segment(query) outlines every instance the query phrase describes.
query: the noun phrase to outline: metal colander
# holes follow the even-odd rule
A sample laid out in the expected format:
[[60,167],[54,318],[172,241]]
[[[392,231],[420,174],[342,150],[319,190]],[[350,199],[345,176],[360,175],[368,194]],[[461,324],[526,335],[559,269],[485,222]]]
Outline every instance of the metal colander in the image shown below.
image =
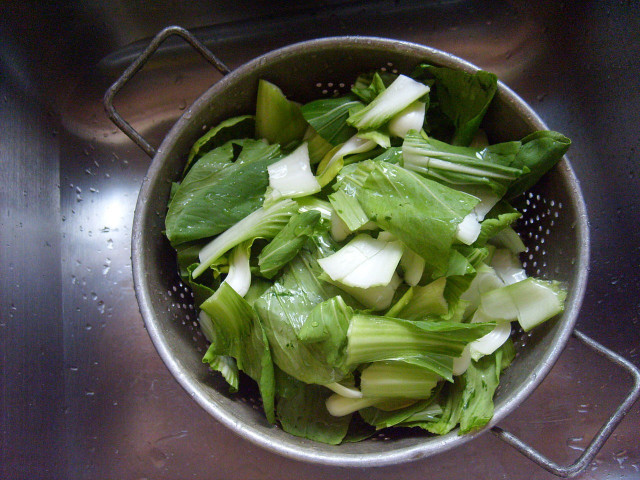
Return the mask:
[[[267,79],[280,87],[290,99],[302,102],[345,91],[360,72],[382,68],[409,74],[420,61],[472,72],[476,67],[454,56],[420,45],[378,38],[342,37],[308,41],[268,53],[231,72],[204,93],[181,117],[158,148],[141,189],[135,212],[132,241],[132,255],[135,290],[147,329],[159,353],[174,376],[202,407],[235,432],[258,445],[292,458],[333,465],[366,466],[392,464],[436,454],[473,439],[501,420],[519,405],[543,379],[563,349],[573,329],[585,288],[588,262],[588,228],[586,214],[578,183],[566,157],[515,205],[524,215],[516,227],[528,247],[522,258],[528,274],[564,282],[569,292],[564,313],[527,334],[515,332],[517,357],[505,373],[495,397],[495,416],[488,427],[474,434],[461,436],[455,431],[443,436],[433,436],[413,430],[391,430],[362,442],[331,446],[292,436],[266,422],[256,390],[246,380],[240,394],[230,395],[224,381],[201,363],[207,344],[199,330],[191,293],[177,275],[175,254],[162,232],[171,182],[178,179],[191,146],[206,128],[232,116],[254,112],[258,79]],[[520,139],[530,132],[546,128],[543,121],[514,93],[500,82],[498,92],[482,124],[492,142]],[[137,66],[133,65],[106,95],[105,101],[114,121],[149,153],[154,153],[149,144],[141,145],[139,135],[115,113],[110,101],[122,84],[136,72],[161,41],[156,38]],[[187,32],[174,28],[174,32],[193,43]]]

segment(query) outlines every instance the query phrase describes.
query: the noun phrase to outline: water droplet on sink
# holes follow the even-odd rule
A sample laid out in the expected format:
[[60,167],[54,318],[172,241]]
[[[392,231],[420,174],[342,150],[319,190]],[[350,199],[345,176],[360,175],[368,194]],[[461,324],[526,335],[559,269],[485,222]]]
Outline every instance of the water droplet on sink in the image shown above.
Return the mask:
[[591,406],[590,404],[580,404],[578,407],[578,413],[585,414],[589,413]]
[[164,467],[168,458],[166,454],[161,450],[155,447],[150,450],[149,455],[152,463],[155,467],[159,469]]
[[570,449],[575,450],[581,452],[585,450],[584,441],[584,437],[569,437],[566,442],[567,445]]

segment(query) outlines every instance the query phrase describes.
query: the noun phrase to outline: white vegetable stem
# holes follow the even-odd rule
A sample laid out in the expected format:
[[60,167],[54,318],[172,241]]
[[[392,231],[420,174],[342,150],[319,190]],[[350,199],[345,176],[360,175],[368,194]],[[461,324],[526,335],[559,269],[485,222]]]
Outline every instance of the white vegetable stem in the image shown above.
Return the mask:
[[347,286],[362,288],[367,288],[386,285],[390,283],[403,252],[403,245],[398,241],[387,241],[373,238],[366,234],[359,234],[339,251],[325,258],[317,260],[319,264],[332,280],[337,281]]
[[563,311],[566,292],[558,282],[550,282],[529,277],[524,280],[487,292],[481,296],[481,304],[475,316],[484,315],[488,318],[508,321],[517,319],[524,331],[528,331],[539,324],[549,319]]
[[503,281],[498,276],[493,268],[483,263],[476,268],[477,272],[466,291],[461,295],[461,299],[469,303],[465,311],[465,318],[475,311],[480,304],[481,296],[485,293],[501,287],[505,285]]
[[198,317],[199,324],[202,331],[205,337],[209,342],[213,342],[215,337],[215,332],[212,320],[207,313],[201,310]]
[[244,243],[234,248],[230,256],[229,263],[229,271],[224,281],[230,285],[240,296],[244,297],[250,288],[251,280],[250,262],[248,252],[251,244]]
[[394,116],[390,121],[388,127],[391,134],[398,137],[404,138],[409,131],[412,130],[420,131],[424,123],[426,109],[426,105],[424,102],[416,101],[411,104],[402,111]]
[[[483,356],[492,354],[494,352],[507,341],[511,333],[511,325],[510,321],[499,321],[493,330],[484,336],[470,343],[469,348],[471,358],[476,361]],[[480,307],[472,319],[472,323],[483,322],[489,320]]]
[[267,167],[269,178],[269,185],[273,189],[275,197],[293,198],[310,195],[319,192],[321,188],[317,180],[311,170],[308,146],[305,141],[295,150],[291,154]]
[[502,281],[507,285],[513,284],[521,281],[527,278],[527,275],[518,257],[508,250],[504,249],[496,249],[493,255],[490,263]]
[[333,209],[331,217],[331,234],[334,240],[341,242],[347,238],[352,232],[351,231],[346,224]]
[[407,248],[402,257],[400,263],[404,272],[404,279],[407,284],[411,286],[416,286],[422,277],[425,266],[425,261],[423,257],[411,250]]
[[337,394],[343,397],[348,398],[353,398],[358,399],[364,397],[361,391],[354,387],[348,387],[336,382],[332,383],[323,385],[328,388]]
[[350,138],[339,147],[334,148],[327,155],[331,158],[325,162],[325,158],[318,167],[318,175],[321,175],[331,167],[334,163],[347,155],[366,152],[374,149],[377,145],[375,141],[369,139],[361,138],[356,134]]
[[402,282],[400,277],[394,273],[390,282],[386,285],[368,288],[351,287],[344,285],[339,282],[334,282],[337,286],[349,294],[361,303],[367,308],[370,308],[376,311],[384,310],[390,307],[397,289]]
[[429,87],[404,75],[399,75],[390,86],[381,93],[366,107],[358,112],[347,121],[358,129],[376,129],[385,123],[395,115],[426,94],[430,91]]
[[483,221],[486,215],[496,204],[501,199],[489,189],[481,187],[468,186],[459,190],[477,197],[480,201],[468,215],[463,220],[457,227],[456,238],[463,243],[469,245],[476,241],[481,231],[481,226],[480,222]]
[[377,403],[381,402],[381,398],[353,398],[345,397],[336,393],[327,398],[325,403],[328,411],[332,416],[341,417],[367,407],[375,405]]
[[453,366],[452,373],[455,376],[462,375],[468,368],[471,362],[470,346],[468,344],[464,349],[460,357],[455,358],[453,362]]

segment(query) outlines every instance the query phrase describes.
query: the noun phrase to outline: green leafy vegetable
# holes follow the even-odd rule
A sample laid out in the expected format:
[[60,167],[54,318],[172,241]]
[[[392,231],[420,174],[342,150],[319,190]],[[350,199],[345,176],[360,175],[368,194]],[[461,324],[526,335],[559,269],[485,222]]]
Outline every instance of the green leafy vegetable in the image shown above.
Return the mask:
[[375,72],[368,74],[361,74],[355,81],[351,91],[364,102],[369,104],[390,85],[396,80],[397,75],[390,74],[385,72]]
[[250,115],[245,115],[234,117],[224,121],[209,130],[208,132],[195,142],[190,151],[183,175],[190,169],[194,161],[200,158],[208,152],[234,139],[248,138],[252,138],[255,128],[255,117]]
[[321,213],[316,210],[310,210],[291,217],[288,223],[261,252],[258,258],[258,263],[260,267],[260,273],[267,278],[271,278],[284,266],[296,256],[305,243],[307,239],[314,231],[315,227],[321,219]]
[[571,141],[556,132],[540,131],[519,140],[490,145],[488,133],[479,127],[497,89],[497,77],[486,72],[470,73],[424,64],[416,69],[414,78],[381,70],[359,76],[349,95],[315,100],[302,106],[288,99],[278,87],[262,79],[258,85],[255,115],[236,116],[213,127],[192,146],[181,181],[172,183],[165,223],[167,237],[176,251],[179,274],[193,292],[201,330],[210,345],[202,361],[225,379],[231,392],[238,391],[241,370],[258,384],[267,420],[296,436],[333,445],[368,438],[377,428],[418,427],[434,434],[445,434],[459,426],[460,433],[474,432],[486,426],[493,416],[493,398],[502,372],[515,356],[510,324],[517,320],[525,332],[562,312],[567,291],[561,283],[529,277],[518,256],[526,247],[512,226],[521,214],[508,202],[538,181],[564,155]]
[[426,285],[414,287],[412,297],[404,307],[400,311],[397,316],[409,320],[419,320],[427,318],[431,316],[438,316],[445,315],[448,311],[448,304],[444,296],[444,290],[447,283],[446,277],[441,277]]
[[[177,190],[169,205],[165,221],[166,235],[173,245],[211,237],[228,229],[261,206],[268,183],[267,167],[280,158],[280,149],[278,145],[269,146],[257,140],[245,140],[241,142],[232,141],[204,155],[189,171]],[[234,163],[234,146],[242,147]]]
[[510,185],[509,189],[506,194],[506,199],[512,199],[526,191],[539,181],[539,179],[557,163],[568,150],[571,144],[571,140],[558,132],[548,131],[538,131],[527,136],[521,140],[522,146],[516,157],[516,162],[529,170],[529,172]]
[[280,371],[277,376],[279,394],[276,411],[277,416],[284,430],[293,435],[308,439],[333,445],[341,443],[347,433],[351,419],[349,415],[337,417],[330,414],[325,407],[325,403],[331,392],[322,386],[304,383]]
[[455,145],[468,146],[476,133],[487,110],[497,90],[497,78],[495,74],[483,71],[478,71],[474,73],[469,73],[459,70],[429,65],[425,67],[435,78],[434,88],[436,92],[439,107],[442,111],[453,123],[455,130],[451,143]]
[[521,163],[516,160],[517,155],[521,146],[521,142],[507,142],[490,146],[483,149],[468,147],[453,146],[429,137],[418,132],[414,131],[408,133],[403,144],[403,151],[404,167],[411,170],[443,183],[456,186],[477,185],[486,185],[500,197],[504,194],[511,183],[528,170],[520,167]]
[[346,122],[360,130],[372,130],[380,127],[387,122],[395,115],[402,111],[414,102],[429,92],[429,87],[404,75],[400,75],[390,86],[375,97],[366,107],[351,113]]
[[[342,182],[345,191],[352,189],[365,214],[381,228],[392,233],[409,248],[423,257],[427,265],[436,273],[443,274],[446,268],[457,225],[471,211],[478,201],[475,197],[454,190],[395,165],[367,161],[360,164],[355,174],[345,176]],[[364,182],[359,174],[366,175]]]
[[398,425],[409,426],[418,426],[413,424],[414,422],[429,420],[433,421],[437,417],[442,414],[442,408],[430,398],[430,399],[413,402],[407,406],[391,410],[382,410],[381,408],[373,407],[366,408],[359,411],[360,416],[368,423],[376,427],[376,429],[382,429]]
[[487,323],[466,324],[446,322],[412,321],[380,316],[359,314],[352,317],[348,333],[347,364],[352,365],[384,360],[401,359],[406,356],[411,357],[418,356],[422,354],[438,354],[456,357],[460,355],[466,344],[490,332],[495,324]]
[[504,366],[509,364],[514,354],[513,348],[509,344],[501,348],[492,355],[483,357],[478,362],[473,362],[463,376],[464,382],[464,389],[462,393],[460,413],[460,432],[464,434],[482,428],[491,420],[494,411],[493,396],[498,385],[500,373]]
[[340,294],[337,288],[318,279],[313,269],[314,259],[303,251],[288,264],[280,278],[254,303],[254,307],[266,331],[274,361],[278,367],[291,376],[307,383],[325,384],[339,381],[348,373],[341,355],[337,350],[335,357],[328,358],[322,353],[326,350],[324,341],[313,342],[303,341],[300,337],[305,337],[303,327],[315,308],[321,308],[324,314],[330,312],[336,317],[324,319],[322,328],[330,329],[328,340],[332,345],[342,336],[344,317],[349,314],[344,302],[332,303],[323,308],[318,305]]
[[440,376],[418,365],[401,361],[386,361],[372,363],[361,372],[361,389],[364,397],[383,397],[387,398],[394,397],[418,399],[426,399],[430,397],[432,391],[440,380]]
[[307,129],[307,123],[303,116],[299,105],[287,99],[279,87],[265,80],[260,80],[258,86],[255,121],[255,134],[258,139],[264,138],[270,143],[274,143],[286,146],[303,138]]
[[319,135],[331,144],[335,146],[345,142],[357,132],[356,129],[347,124],[346,121],[351,110],[356,110],[365,106],[353,95],[342,96],[344,97],[321,99],[310,102],[301,107],[301,112],[305,119],[315,130]]
[[[476,245],[483,245],[507,228],[523,215],[513,208],[510,204],[505,201],[500,201],[489,212],[481,224],[481,230],[476,240]],[[511,238],[510,244],[518,241]],[[514,248],[524,250],[522,247],[518,246]]]
[[228,229],[200,250],[199,256],[201,263],[193,272],[193,278],[197,278],[206,268],[210,266],[223,254],[238,244],[244,241],[257,238],[273,238],[288,222],[290,218],[298,209],[297,202],[288,199],[279,201],[266,208],[259,208]]
[[487,316],[511,321],[517,319],[524,331],[528,331],[543,322],[562,312],[564,308],[564,301],[566,297],[566,292],[559,282],[539,280],[531,277],[524,280],[484,293],[481,297],[481,307]]
[[267,339],[261,324],[250,305],[227,284],[223,283],[217,291],[199,307],[211,317],[216,334],[212,344],[207,353],[207,360],[214,355],[227,355],[236,359],[238,368],[246,373],[258,383],[263,402],[266,417],[272,424],[275,420],[274,411],[275,382],[272,362]]
[[230,393],[236,393],[239,388],[239,370],[236,362],[233,357],[226,355],[218,355],[214,353],[215,349],[215,345],[211,345],[202,359],[203,363],[208,364],[211,369],[220,373],[229,385],[229,389]]
[[336,213],[345,224],[348,230],[351,232],[358,230],[369,221],[369,218],[363,210],[356,198],[347,194],[342,190],[338,190],[328,196],[329,200]]

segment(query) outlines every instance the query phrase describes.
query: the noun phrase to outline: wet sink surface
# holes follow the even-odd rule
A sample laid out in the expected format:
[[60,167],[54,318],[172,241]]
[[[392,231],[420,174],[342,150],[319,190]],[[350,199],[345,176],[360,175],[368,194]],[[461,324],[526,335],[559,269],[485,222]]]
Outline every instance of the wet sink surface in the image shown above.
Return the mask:
[[[493,72],[531,104],[547,124],[573,138],[570,159],[583,188],[591,223],[592,255],[589,285],[577,328],[640,365],[640,276],[637,272],[640,234],[636,226],[639,215],[637,112],[640,108],[638,47],[639,10],[623,3],[584,6],[580,3],[540,4],[533,8],[514,2],[379,2],[266,3],[220,2],[219,7],[115,3],[111,6],[75,5],[56,12],[24,6],[4,7],[0,46],[0,196],[1,206],[0,347],[2,375],[2,478],[417,478],[554,478],[489,434],[445,454],[405,465],[372,469],[334,468],[305,464],[273,455],[235,436],[200,409],[168,373],[145,332],[131,285],[130,234],[135,200],[150,159],[108,121],[101,105],[102,94],[154,33],[173,22],[192,29],[231,69],[266,51],[300,40],[334,35],[363,34],[408,40],[449,51]],[[567,463],[576,457],[631,384],[623,373],[573,340],[542,386],[503,424],[557,461]],[[175,54],[158,55],[117,98],[117,108],[155,146],[190,103],[221,75],[185,49]],[[636,405],[580,479],[640,478],[640,407]]]

